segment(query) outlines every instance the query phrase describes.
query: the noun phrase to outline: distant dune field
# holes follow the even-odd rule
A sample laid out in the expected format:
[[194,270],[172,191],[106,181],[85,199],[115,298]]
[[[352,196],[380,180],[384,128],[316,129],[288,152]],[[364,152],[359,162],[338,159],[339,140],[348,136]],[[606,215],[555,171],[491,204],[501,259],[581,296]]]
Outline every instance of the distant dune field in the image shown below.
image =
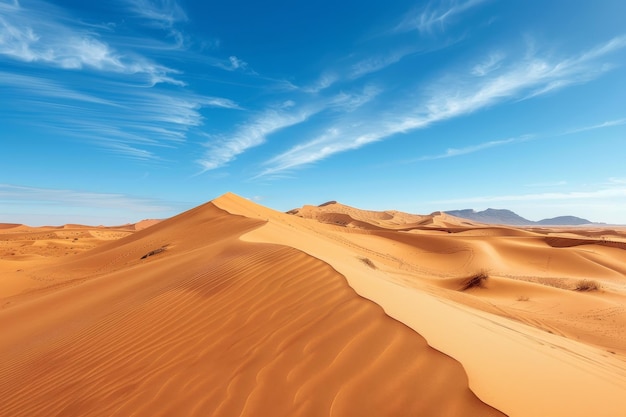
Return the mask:
[[474,223],[442,213],[427,215],[365,211],[331,202],[280,213],[230,193],[165,221],[152,220],[113,228],[80,226],[34,228],[0,224],[0,416],[528,416],[623,416],[626,405],[626,231],[615,228],[515,228]]

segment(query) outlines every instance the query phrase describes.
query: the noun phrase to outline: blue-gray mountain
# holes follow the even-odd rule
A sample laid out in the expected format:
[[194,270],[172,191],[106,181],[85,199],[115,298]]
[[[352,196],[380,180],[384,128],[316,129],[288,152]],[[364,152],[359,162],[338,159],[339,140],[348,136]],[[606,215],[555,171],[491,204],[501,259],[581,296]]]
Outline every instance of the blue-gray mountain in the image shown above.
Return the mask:
[[447,214],[477,222],[492,224],[502,224],[518,226],[545,225],[550,225],[575,226],[593,223],[586,219],[573,216],[561,216],[553,218],[545,219],[538,221],[532,221],[522,217],[512,211],[505,209],[495,209],[489,208],[482,211],[477,211],[469,209],[446,211]]

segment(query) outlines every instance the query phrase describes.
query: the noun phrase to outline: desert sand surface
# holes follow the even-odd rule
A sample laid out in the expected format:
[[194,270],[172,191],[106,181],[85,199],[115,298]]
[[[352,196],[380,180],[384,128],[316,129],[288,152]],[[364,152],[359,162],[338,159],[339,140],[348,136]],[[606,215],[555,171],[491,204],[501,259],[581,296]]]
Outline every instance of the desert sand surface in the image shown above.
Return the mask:
[[361,210],[333,202],[280,213],[232,194],[228,194],[167,220],[110,228],[79,226],[32,228],[20,225],[0,225],[0,326],[4,331],[0,343],[0,416],[497,416],[622,416],[626,407],[626,230],[618,228],[524,229],[473,223],[441,213],[426,215]]
[[188,416],[338,416],[355,415],[502,416],[500,412],[482,402],[469,390],[467,377],[460,363],[430,347],[422,337],[403,324],[387,316],[378,305],[357,295],[331,266],[295,248],[279,244],[242,242],[241,235],[263,226],[265,222],[227,213],[210,203],[83,253],[43,262],[21,261],[22,281],[37,283],[34,289],[26,285],[3,298],[0,325],[5,330],[0,345],[0,409],[3,416],[146,416],[165,415]]
[[[74,225],[34,227],[18,224],[10,224],[0,223],[0,273],[2,277],[0,283],[0,299],[40,288],[49,287],[52,283],[44,276],[32,276],[28,279],[24,279],[24,275],[34,268],[48,264],[57,265],[60,259],[88,251],[108,242],[113,241],[132,234],[135,229],[134,225],[113,227]],[[4,305],[0,301],[0,308]]]
[[[279,243],[297,248],[328,263],[344,276],[357,293],[379,304],[387,314],[404,323],[426,338],[429,345],[459,361],[467,372],[470,386],[480,399],[511,416],[621,416],[626,408],[626,253],[623,248],[626,229],[581,229],[577,228],[536,230],[476,224],[441,213],[416,217],[392,211],[369,212],[331,202],[317,207],[307,206],[289,211],[290,218],[232,195],[225,195],[215,204],[231,213],[267,220],[265,225],[243,236],[246,241]],[[598,290],[578,291],[577,286],[587,287],[589,280]],[[488,278],[471,281],[482,274]],[[553,245],[556,237],[562,244]]]

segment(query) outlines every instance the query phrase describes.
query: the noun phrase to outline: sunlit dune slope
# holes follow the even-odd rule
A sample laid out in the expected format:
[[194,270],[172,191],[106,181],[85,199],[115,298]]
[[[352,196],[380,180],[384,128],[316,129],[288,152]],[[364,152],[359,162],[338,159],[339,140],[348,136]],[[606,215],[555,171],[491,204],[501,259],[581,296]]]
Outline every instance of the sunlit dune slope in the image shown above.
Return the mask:
[[[610,350],[626,353],[626,335],[619,330],[626,325],[623,288],[626,283],[626,231],[575,228],[565,229],[520,229],[512,227],[477,225],[471,227],[448,221],[448,227],[418,227],[397,229],[395,224],[391,227],[362,227],[354,230],[344,223],[344,234],[340,228],[332,228],[326,233],[336,241],[340,235],[364,255],[370,256],[376,264],[404,275],[401,282],[413,286],[428,285],[454,290],[460,289],[468,276],[484,270],[491,278],[481,284],[481,291],[473,291],[470,298],[453,292],[446,295],[457,300],[463,298],[466,302],[484,309],[528,322],[552,331],[566,330],[573,326],[581,331],[576,334],[571,330],[568,335],[591,342],[603,337],[598,333],[610,333],[600,345]],[[363,225],[379,222],[381,212],[366,211],[333,203],[320,207],[306,206],[301,210],[290,212],[298,216],[315,219],[349,214]],[[577,293],[573,291],[585,280],[595,281],[603,291]],[[597,314],[590,311],[611,311],[606,320],[596,320]],[[578,320],[568,320],[574,316],[555,317],[564,313],[575,315]],[[529,321],[519,310],[534,317]],[[522,298],[529,303],[519,303]]]
[[403,324],[388,317],[379,306],[358,296],[333,267],[301,251],[284,245],[242,242],[239,237],[266,224],[266,220],[229,214],[210,203],[76,256],[58,258],[56,262],[25,267],[26,279],[46,279],[44,286],[13,296],[0,312],[0,415],[15,416],[329,416],[496,416],[502,414],[478,400],[469,389],[467,378],[459,363],[429,347],[423,338]]
[[[618,230],[606,231],[575,229],[568,230],[530,229],[451,223],[425,227],[412,222],[383,225],[396,217],[330,203],[318,208],[310,206],[284,214],[276,212],[229,194],[215,200],[215,204],[231,213],[264,220],[266,224],[243,236],[246,241],[275,243],[291,246],[323,260],[344,275],[358,293],[382,306],[387,314],[406,324],[425,337],[430,345],[460,361],[468,373],[470,386],[479,398],[511,416],[621,416],[626,404],[626,254],[619,244],[606,244],[621,241],[626,235]],[[577,239],[574,244],[557,247],[550,244],[553,237]],[[360,222],[347,221],[346,215]]]
[[317,206],[306,205],[301,208],[291,210],[287,213],[303,218],[314,219],[322,223],[372,230],[382,229],[391,230],[430,229],[444,227],[456,227],[471,226],[475,224],[439,211],[428,215],[415,215],[394,210],[380,211],[361,210],[333,201]]

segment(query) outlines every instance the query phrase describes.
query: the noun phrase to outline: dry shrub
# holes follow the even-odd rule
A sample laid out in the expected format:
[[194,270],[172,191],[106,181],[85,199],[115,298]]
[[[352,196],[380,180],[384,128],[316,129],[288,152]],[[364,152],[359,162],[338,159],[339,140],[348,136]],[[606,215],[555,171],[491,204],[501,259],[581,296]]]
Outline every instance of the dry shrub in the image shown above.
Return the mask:
[[164,247],[158,248],[150,251],[141,257],[140,259],[145,259],[151,256],[164,252],[166,249],[165,245]]
[[576,291],[595,291],[599,290],[601,286],[600,285],[597,281],[589,279],[583,279],[579,281],[578,281],[575,288]]
[[377,269],[373,261],[366,257],[363,257],[359,258],[362,262],[368,266],[373,269]]
[[524,296],[519,296],[517,299],[517,301],[529,301],[529,298],[530,297],[522,295]]
[[484,269],[464,279],[461,284],[461,291],[465,291],[472,288],[484,288],[484,283],[488,278],[488,273]]

